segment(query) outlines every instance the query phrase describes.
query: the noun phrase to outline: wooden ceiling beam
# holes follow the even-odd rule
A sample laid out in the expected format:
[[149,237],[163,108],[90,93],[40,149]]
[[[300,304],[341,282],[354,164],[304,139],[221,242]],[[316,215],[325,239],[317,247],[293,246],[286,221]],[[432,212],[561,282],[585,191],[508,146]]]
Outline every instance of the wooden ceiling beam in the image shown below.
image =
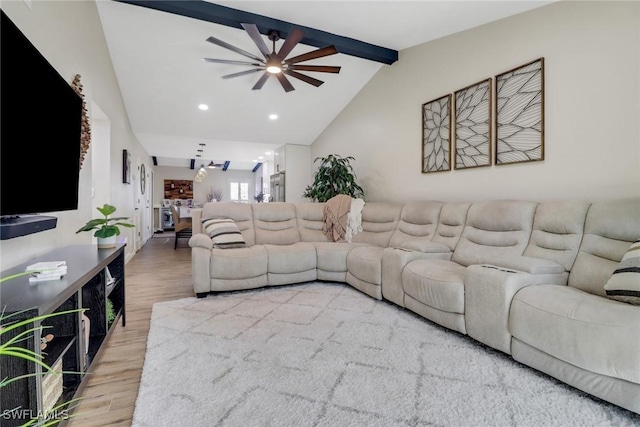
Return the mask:
[[242,23],[251,23],[257,26],[261,34],[268,35],[269,31],[274,30],[278,31],[282,38],[286,38],[289,32],[295,27],[304,31],[305,36],[300,43],[321,48],[332,45],[336,47],[339,53],[345,54],[389,65],[398,60],[398,51],[312,28],[216,4],[201,0],[115,0],[120,2],[175,14],[240,29]]

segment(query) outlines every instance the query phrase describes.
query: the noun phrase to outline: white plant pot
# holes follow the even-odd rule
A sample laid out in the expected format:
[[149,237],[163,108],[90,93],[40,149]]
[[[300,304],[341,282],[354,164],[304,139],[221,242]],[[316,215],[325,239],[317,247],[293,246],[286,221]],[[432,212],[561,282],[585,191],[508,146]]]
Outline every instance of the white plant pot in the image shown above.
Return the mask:
[[98,249],[116,248],[116,237],[115,235],[107,238],[102,238],[98,237],[97,239]]

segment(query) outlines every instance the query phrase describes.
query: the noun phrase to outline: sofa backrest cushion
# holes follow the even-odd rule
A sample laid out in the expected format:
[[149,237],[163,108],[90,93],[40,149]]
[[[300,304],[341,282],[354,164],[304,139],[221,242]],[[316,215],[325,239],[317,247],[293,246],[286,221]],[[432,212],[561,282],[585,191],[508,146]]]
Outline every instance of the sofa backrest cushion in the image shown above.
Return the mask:
[[441,210],[437,227],[432,241],[446,245],[453,251],[456,247],[459,241],[466,222],[468,210],[472,203],[446,203]]
[[576,258],[583,234],[585,219],[590,203],[574,201],[567,202],[547,202],[541,203],[537,206],[530,241],[523,255],[527,256],[554,261],[564,267],[565,271],[570,271]]
[[612,275],[624,255],[634,241],[640,239],[640,198],[628,198],[593,203],[587,213],[585,224],[584,234],[576,260],[569,275],[569,285],[596,295],[606,296],[604,286]]
[[403,205],[399,204],[382,202],[374,202],[370,203],[366,203],[362,211],[362,230],[352,238],[352,242],[357,243],[364,243],[382,247],[387,247],[391,237],[397,227],[402,209]]
[[425,202],[412,202],[408,203],[403,206],[398,224],[389,242],[389,247],[397,247],[402,246],[402,243],[409,240],[432,240],[436,228],[443,203],[436,201],[427,201]]
[[240,231],[247,245],[251,246],[255,244],[255,235],[252,208],[250,204],[246,204],[233,202],[210,202],[204,204],[202,209],[201,220],[205,221],[209,219],[223,219],[228,218],[234,220]]
[[465,266],[479,264],[495,264],[501,256],[512,255],[522,255],[528,243],[531,233],[534,215],[537,203],[525,201],[498,200],[492,201],[473,203],[469,209],[466,223],[459,242],[452,257],[452,261]]
[[321,242],[330,241],[323,233],[323,215],[325,203],[298,203],[295,205],[296,209],[296,216],[298,228],[300,235],[301,241],[306,242]]
[[300,232],[299,234],[296,218],[296,208],[294,204],[282,202],[277,202],[273,203],[254,203],[250,204],[253,210],[253,214],[256,240],[256,244],[263,244],[286,245],[300,242]]

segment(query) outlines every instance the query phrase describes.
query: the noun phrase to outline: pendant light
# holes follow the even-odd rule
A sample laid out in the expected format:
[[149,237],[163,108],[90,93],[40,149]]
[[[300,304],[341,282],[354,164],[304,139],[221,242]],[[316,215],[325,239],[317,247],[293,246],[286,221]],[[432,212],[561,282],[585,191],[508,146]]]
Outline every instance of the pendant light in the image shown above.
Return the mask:
[[[199,183],[203,181],[206,177],[208,174],[208,172],[205,167],[203,163],[201,163],[201,165],[196,174],[194,178],[195,181]],[[197,151],[196,157],[200,159],[202,159],[204,148],[207,145],[203,143],[199,143],[200,147]]]

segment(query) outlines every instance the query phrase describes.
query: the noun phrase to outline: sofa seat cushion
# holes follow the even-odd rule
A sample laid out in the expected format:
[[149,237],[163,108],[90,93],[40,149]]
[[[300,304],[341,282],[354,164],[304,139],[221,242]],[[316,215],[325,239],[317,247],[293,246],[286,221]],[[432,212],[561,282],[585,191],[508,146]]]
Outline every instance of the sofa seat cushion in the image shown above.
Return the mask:
[[358,247],[365,246],[365,244],[351,243],[323,242],[310,242],[316,248],[317,260],[317,268],[320,270],[334,272],[347,272],[347,256],[351,250]]
[[421,252],[426,253],[443,253],[450,254],[451,252],[449,247],[442,243],[434,242],[425,238],[417,238],[415,239],[406,240],[396,247],[403,249]]
[[243,248],[227,249],[219,249],[215,248],[211,250],[210,273],[211,279],[242,279],[253,278],[266,275],[267,271],[268,258],[266,249],[260,245]]
[[361,281],[380,286],[382,279],[381,268],[382,258],[385,248],[373,246],[363,246],[354,248],[347,254],[347,266],[348,272]]
[[637,336],[640,329],[640,307],[631,305],[588,293],[572,287],[552,285],[538,285],[524,288],[516,293],[512,302],[509,318],[509,328],[513,337],[543,352],[567,363],[592,372],[640,384],[640,341]]
[[466,268],[454,262],[441,260],[416,260],[407,264],[402,273],[402,284],[405,293],[420,302],[433,308],[447,312],[464,314],[464,286],[463,282]]
[[268,273],[285,274],[304,272],[315,269],[317,264],[316,249],[311,243],[303,242],[299,242],[288,245],[275,245],[267,244],[263,245],[268,255]]

